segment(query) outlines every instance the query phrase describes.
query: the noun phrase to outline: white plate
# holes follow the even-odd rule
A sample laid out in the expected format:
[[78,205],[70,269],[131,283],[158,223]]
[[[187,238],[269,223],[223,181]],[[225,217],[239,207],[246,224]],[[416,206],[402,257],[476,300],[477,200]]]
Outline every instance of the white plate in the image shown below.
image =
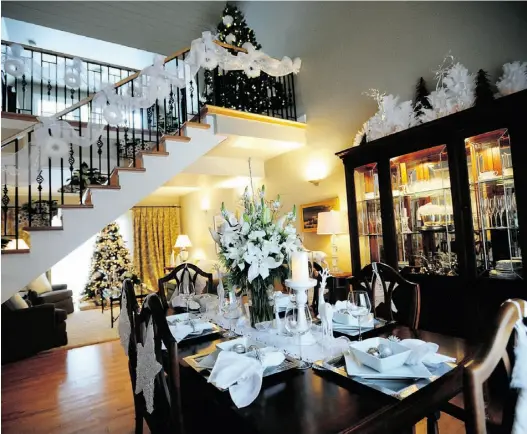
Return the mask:
[[355,362],[351,356],[347,355],[345,356],[346,370],[349,376],[358,376],[367,379],[407,379],[430,378],[432,375],[428,369],[422,364],[409,366],[408,364],[395,369],[381,373],[365,365],[360,366]]

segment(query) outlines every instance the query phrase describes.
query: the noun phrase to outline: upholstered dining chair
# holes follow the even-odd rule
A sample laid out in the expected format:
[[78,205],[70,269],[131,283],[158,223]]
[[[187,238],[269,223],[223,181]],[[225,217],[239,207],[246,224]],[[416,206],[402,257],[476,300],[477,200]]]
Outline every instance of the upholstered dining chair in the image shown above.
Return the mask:
[[[183,432],[183,425],[177,344],[169,329],[165,314],[165,310],[159,296],[154,293],[147,296],[139,313],[135,313],[133,304],[129,315],[133,322],[133,337],[131,341],[135,340],[136,348],[132,350],[132,342],[130,346],[129,357],[130,374],[133,389],[136,417],[136,423],[135,434],[143,434],[143,420],[146,421],[151,433],[158,434],[178,434]],[[153,396],[153,408],[149,408],[148,400],[144,393],[135,394],[137,383],[144,384],[144,374],[149,372],[150,368],[157,364],[159,368],[158,373],[152,372],[154,385]],[[127,304],[132,295],[127,290]],[[162,343],[166,347],[166,354],[162,350]],[[141,343],[141,350],[136,346]],[[148,339],[152,339],[153,332],[153,343]]]
[[375,309],[375,316],[392,321],[396,321],[413,329],[418,329],[419,323],[421,298],[419,285],[407,280],[399,273],[387,264],[381,263],[373,263],[368,265],[348,279],[349,280],[353,290],[366,290],[371,298],[372,306],[376,306],[375,293],[375,289],[379,281],[383,290],[384,296],[384,301],[380,303]]
[[208,293],[213,292],[213,274],[204,271],[195,265],[190,263],[184,263],[174,268],[169,274],[158,279],[158,293],[165,309],[167,309],[169,300],[168,301],[166,284],[172,280],[176,280],[176,287],[179,287],[185,279],[196,289],[198,286],[198,279],[200,276],[205,279],[206,282],[203,289],[203,293]]
[[[495,327],[491,336],[480,348],[473,359],[465,365],[464,374],[464,420],[467,434],[485,434],[489,432],[512,433],[517,396],[517,390],[509,387],[514,364],[514,353],[513,349],[515,342],[518,338],[515,327],[517,322],[527,317],[527,301],[519,299],[505,301],[501,306],[497,316]],[[489,403],[485,403],[485,396],[491,393],[485,385],[501,363],[505,374],[501,381],[503,395],[493,401],[500,403],[501,420],[491,419]]]

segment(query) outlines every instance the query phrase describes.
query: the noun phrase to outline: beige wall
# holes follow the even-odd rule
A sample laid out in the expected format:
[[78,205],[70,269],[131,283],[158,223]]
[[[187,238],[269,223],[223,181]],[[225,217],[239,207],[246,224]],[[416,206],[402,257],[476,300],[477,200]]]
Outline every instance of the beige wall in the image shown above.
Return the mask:
[[[340,196],[342,206],[346,204],[344,176],[340,160],[330,155],[351,145],[356,132],[375,111],[375,102],[361,94],[371,87],[409,99],[413,98],[415,83],[420,76],[424,76],[430,90],[435,86],[432,73],[450,49],[455,57],[475,73],[480,68],[488,69],[494,82],[499,75],[503,63],[514,60],[527,60],[527,7],[526,3],[450,2],[238,2],[264,51],[276,57],[285,55],[302,57],[302,69],[296,80],[298,114],[307,114],[307,148],[268,161],[265,166],[267,184],[273,193],[283,193],[284,205],[300,204]],[[317,160],[322,155],[330,169],[328,178],[317,187],[306,182],[306,169],[312,160]],[[305,243],[308,248],[329,251],[329,236],[305,235]],[[340,251],[340,268],[350,270],[348,237],[341,236],[339,241]]]
[[237,206],[241,193],[238,189],[215,189],[202,186],[201,190],[190,193],[182,197],[180,201],[181,209],[180,213],[181,217],[181,233],[188,235],[193,246],[189,251],[190,259],[207,259],[212,260],[217,258],[216,253],[215,246],[208,229],[213,226],[213,222],[214,216],[220,214],[221,205],[223,201],[226,207],[230,210],[234,212]]

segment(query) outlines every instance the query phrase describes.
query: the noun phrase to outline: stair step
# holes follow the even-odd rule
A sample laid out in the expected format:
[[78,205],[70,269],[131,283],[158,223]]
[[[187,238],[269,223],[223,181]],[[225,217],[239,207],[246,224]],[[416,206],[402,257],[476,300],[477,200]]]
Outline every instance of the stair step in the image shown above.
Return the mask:
[[188,121],[184,123],[184,127],[188,127],[204,129],[210,129],[211,127],[211,125],[209,124],[196,122]]
[[169,156],[169,152],[163,151],[139,151],[138,156],[144,155],[155,156]]
[[186,136],[180,135],[166,135],[162,137],[162,142],[166,141],[167,140],[185,142],[190,142],[191,140],[191,138]]
[[93,208],[93,205],[91,204],[67,204],[63,205],[59,205],[58,207],[64,209],[89,209]]
[[31,232],[34,231],[55,231],[59,230],[62,231],[64,227],[60,226],[38,226],[36,227],[24,227],[23,230]]
[[92,189],[98,189],[105,190],[103,189],[114,190],[119,190],[122,188],[118,185],[100,185],[94,184],[96,185],[88,185],[88,188]]
[[120,171],[139,172],[145,172],[146,170],[145,168],[141,167],[117,167],[113,170]]
[[7,250],[2,250],[1,253],[4,254],[26,254],[30,253],[30,250],[28,249],[11,249]]

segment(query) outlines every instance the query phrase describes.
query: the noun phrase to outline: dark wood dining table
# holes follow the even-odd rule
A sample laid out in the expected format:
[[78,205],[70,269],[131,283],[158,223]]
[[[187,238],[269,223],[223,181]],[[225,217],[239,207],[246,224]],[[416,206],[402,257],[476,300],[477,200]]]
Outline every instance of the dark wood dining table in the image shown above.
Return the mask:
[[292,370],[264,378],[261,391],[257,399],[246,408],[238,408],[233,404],[228,391],[219,391],[182,359],[195,354],[211,352],[222,339],[197,341],[189,340],[179,347],[181,383],[184,411],[186,422],[192,432],[257,433],[261,434],[296,433],[316,434],[333,433],[387,434],[412,432],[411,427],[422,419],[439,411],[440,407],[460,392],[462,388],[463,362],[475,352],[475,345],[459,338],[419,330],[413,331],[406,327],[392,324],[376,330],[378,336],[395,335],[402,339],[415,338],[437,343],[439,347],[439,353],[456,358],[458,366],[424,387],[401,400],[330,371],[310,369],[306,370]]

